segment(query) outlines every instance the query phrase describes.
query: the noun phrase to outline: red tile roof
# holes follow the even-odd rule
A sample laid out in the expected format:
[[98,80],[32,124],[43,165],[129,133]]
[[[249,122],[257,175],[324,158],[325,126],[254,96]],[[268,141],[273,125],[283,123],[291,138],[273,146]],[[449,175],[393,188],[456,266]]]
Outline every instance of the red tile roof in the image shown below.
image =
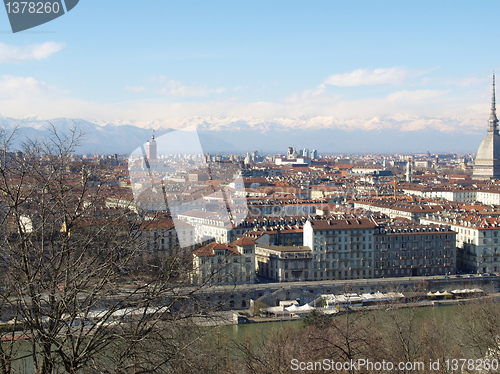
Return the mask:
[[249,246],[257,244],[252,239],[245,237],[243,238],[241,238],[231,244],[233,244],[239,246]]
[[209,244],[194,251],[193,254],[199,257],[207,257],[214,256],[216,250],[225,250],[227,255],[238,255],[240,254],[236,248],[231,244],[223,244],[215,242],[213,242]]

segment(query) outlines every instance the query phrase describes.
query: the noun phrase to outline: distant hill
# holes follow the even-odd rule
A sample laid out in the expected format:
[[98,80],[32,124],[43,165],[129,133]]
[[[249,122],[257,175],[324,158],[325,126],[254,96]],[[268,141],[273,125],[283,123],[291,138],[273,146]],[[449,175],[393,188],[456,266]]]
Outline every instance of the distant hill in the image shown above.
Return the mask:
[[[244,126],[211,129],[209,123],[199,127],[198,134],[205,153],[244,153],[255,150],[272,153],[284,153],[287,147],[315,149],[322,153],[411,153],[428,152],[441,153],[446,152],[475,153],[486,132],[477,134],[449,133],[433,130],[400,131],[393,129],[354,131],[336,128],[302,129],[283,127],[278,125],[255,128]],[[21,120],[10,118],[0,117],[0,126],[8,131],[18,126],[18,132],[15,145],[18,148],[25,137],[40,138],[48,135],[51,126],[59,132],[67,133],[69,128],[75,127],[85,133],[82,143],[76,150],[80,153],[114,153],[125,154],[129,153],[150,139],[154,128],[156,138],[173,130],[169,128],[160,128],[157,123],[151,123],[151,128],[141,123],[141,127],[127,124],[99,124],[80,119],[57,118],[48,121],[31,118]]]

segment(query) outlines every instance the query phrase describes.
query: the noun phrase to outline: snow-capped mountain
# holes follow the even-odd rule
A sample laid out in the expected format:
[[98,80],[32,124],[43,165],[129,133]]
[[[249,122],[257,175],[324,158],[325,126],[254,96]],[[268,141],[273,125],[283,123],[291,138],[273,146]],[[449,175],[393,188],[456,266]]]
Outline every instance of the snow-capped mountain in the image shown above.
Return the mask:
[[[451,119],[441,120],[422,118],[374,118],[359,125],[355,123],[334,124],[326,118],[323,123],[319,118],[314,121],[303,119],[285,119],[271,120],[216,118],[196,118],[184,120],[181,127],[196,126],[205,153],[244,153],[254,150],[276,153],[283,153],[288,146],[313,149],[326,153],[392,153],[439,152],[475,152],[485,134],[476,127],[457,126]],[[52,128],[61,133],[66,133],[73,127],[84,133],[77,151],[81,153],[129,153],[150,139],[153,133],[157,137],[175,130],[166,124],[175,125],[168,121],[158,120],[150,122],[136,121],[110,123],[98,120],[88,121],[81,119],[59,118],[48,120],[41,120],[35,117],[19,119],[0,117],[0,127],[8,131],[17,126],[18,130],[16,138],[19,145],[25,137],[36,138],[47,136]],[[438,126],[432,126],[436,121],[440,121]]]

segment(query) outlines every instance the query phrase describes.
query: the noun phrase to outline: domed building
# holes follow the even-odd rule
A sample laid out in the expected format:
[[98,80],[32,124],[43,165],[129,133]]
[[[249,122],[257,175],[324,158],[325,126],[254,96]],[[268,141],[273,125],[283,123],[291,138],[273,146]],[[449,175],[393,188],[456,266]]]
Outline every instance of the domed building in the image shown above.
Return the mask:
[[476,155],[472,178],[485,180],[490,179],[500,179],[500,136],[498,132],[498,120],[496,115],[495,98],[495,77],[493,74],[493,84],[492,105],[487,134],[480,145]]

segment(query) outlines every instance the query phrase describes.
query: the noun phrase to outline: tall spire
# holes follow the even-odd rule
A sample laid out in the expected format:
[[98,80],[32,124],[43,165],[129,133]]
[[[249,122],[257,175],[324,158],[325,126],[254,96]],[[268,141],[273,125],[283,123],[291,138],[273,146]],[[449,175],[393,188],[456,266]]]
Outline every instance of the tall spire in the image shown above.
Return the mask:
[[488,132],[495,132],[499,129],[497,127],[498,123],[498,120],[496,114],[496,109],[495,88],[495,74],[493,71],[493,76],[492,103],[491,112],[489,120],[489,127]]
[[495,107],[495,100],[496,102],[495,97],[495,73],[493,70],[493,82],[492,99],[492,110],[493,110],[497,109]]

